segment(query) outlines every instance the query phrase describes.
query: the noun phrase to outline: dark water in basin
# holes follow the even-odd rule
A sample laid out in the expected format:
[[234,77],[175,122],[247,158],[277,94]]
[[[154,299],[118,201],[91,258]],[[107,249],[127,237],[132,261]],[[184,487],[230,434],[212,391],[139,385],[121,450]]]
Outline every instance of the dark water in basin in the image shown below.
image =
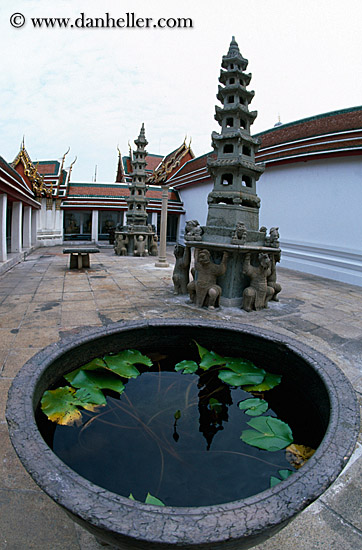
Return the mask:
[[[160,499],[167,505],[178,506],[198,506],[224,503],[250,496],[269,488],[271,475],[278,476],[279,469],[293,469],[285,457],[285,451],[271,452],[260,450],[242,442],[240,436],[243,430],[249,428],[246,423],[252,419],[236,406],[240,401],[253,396],[239,388],[233,388],[221,382],[216,374],[207,373],[208,380],[206,388],[203,382],[206,376],[189,375],[173,372],[145,372],[140,377],[127,381],[125,392],[119,397],[107,396],[107,407],[101,407],[97,413],[82,412],[82,425],[78,427],[56,426],[51,443],[49,432],[45,438],[59,457],[69,466],[85,478],[102,487],[127,497],[131,492],[136,500],[144,501],[148,492]],[[215,412],[208,406],[210,397],[216,398],[223,406]],[[179,410],[182,416],[175,422],[175,412]],[[270,408],[265,415],[277,416]]]

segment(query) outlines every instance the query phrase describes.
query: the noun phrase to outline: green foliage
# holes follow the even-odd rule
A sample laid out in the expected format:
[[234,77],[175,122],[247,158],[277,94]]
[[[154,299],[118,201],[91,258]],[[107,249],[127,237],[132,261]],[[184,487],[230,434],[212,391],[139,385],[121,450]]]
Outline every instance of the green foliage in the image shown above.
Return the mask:
[[292,443],[293,441],[292,431],[288,425],[279,419],[268,416],[260,416],[249,421],[248,424],[253,430],[245,430],[242,432],[241,439],[246,443],[261,449],[274,452],[283,449]]
[[175,370],[178,371],[183,371],[183,374],[190,374],[195,373],[198,369],[199,367],[197,363],[193,361],[189,360],[183,360],[175,365]]
[[142,364],[148,366],[152,366],[152,361],[147,357],[143,355],[137,350],[126,350],[114,355],[108,355],[103,358],[106,364],[106,368],[110,370],[120,376],[126,378],[137,378],[140,374],[139,370],[133,365],[138,364]]
[[250,398],[240,402],[238,406],[241,410],[245,410],[245,414],[252,416],[258,416],[262,414],[267,411],[269,406],[266,401],[258,398]]
[[273,487],[282,481],[283,481],[288,478],[288,477],[294,473],[293,471],[285,469],[286,470],[279,470],[278,473],[280,477],[280,479],[274,476],[271,476],[270,481],[270,485],[271,489]]
[[106,398],[102,390],[112,390],[122,395],[125,387],[120,377],[128,379],[137,377],[140,373],[134,365],[140,364],[152,367],[152,360],[136,350],[126,350],[114,355],[108,355],[103,358],[97,358],[77,369],[69,373],[64,378],[72,385],[44,392],[41,402],[42,411],[47,415],[50,420],[63,425],[70,425],[80,422],[82,416],[79,407],[95,412],[97,406],[106,405]]
[[181,412],[182,411],[178,410],[174,413],[174,417],[176,421],[180,419],[181,417]]
[[263,381],[266,374],[264,370],[257,367],[249,361],[237,360],[229,360],[225,367],[229,370],[221,370],[218,375],[221,380],[233,386],[244,386],[248,384],[259,384]]
[[197,346],[200,357],[201,360],[205,354],[209,353],[207,349],[203,347],[194,340],[193,340],[196,345]]
[[267,391],[274,388],[276,386],[280,384],[281,380],[281,375],[273,374],[267,372],[263,381],[260,383],[256,385],[247,385],[243,388],[245,391],[252,392],[262,392]]
[[96,404],[105,405],[106,403],[106,399],[101,389],[107,389],[115,391],[121,394],[124,390],[124,384],[120,378],[103,369],[103,371],[94,371],[80,370],[74,377],[72,372],[71,374],[65,376],[66,380],[71,383],[73,387],[78,388],[82,391],[89,396],[89,401]]
[[215,366],[225,365],[227,359],[223,357],[212,351],[209,351],[203,355],[202,359],[200,363],[200,367],[204,370],[208,370],[210,367]]
[[51,421],[55,422],[61,425],[72,425],[81,421],[81,413],[77,407],[82,407],[87,410],[94,411],[97,405],[94,403],[89,403],[83,394],[79,394],[74,388],[67,386],[65,387],[61,387],[54,390],[48,390],[44,392],[41,402],[41,408]]
[[[145,503],[159,506],[165,506],[165,504],[159,499],[158,498],[153,496],[148,492],[146,496]],[[131,492],[130,495],[127,497],[131,500],[136,501],[136,500]]]

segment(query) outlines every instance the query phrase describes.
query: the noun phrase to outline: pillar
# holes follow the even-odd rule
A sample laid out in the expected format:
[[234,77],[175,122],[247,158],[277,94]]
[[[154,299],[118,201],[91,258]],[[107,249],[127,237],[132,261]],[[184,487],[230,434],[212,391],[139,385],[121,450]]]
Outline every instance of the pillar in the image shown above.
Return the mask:
[[29,206],[24,206],[23,225],[22,231],[23,239],[23,248],[27,249],[31,247],[31,228],[32,212],[32,208]]
[[168,187],[163,185],[162,190],[162,198],[161,217],[160,240],[159,253],[158,260],[155,264],[156,267],[170,267],[166,260],[166,249],[167,227],[167,221],[168,199]]
[[1,194],[0,197],[0,262],[5,262],[7,259],[7,241],[6,237],[7,217],[7,194]]
[[91,241],[97,243],[98,241],[98,220],[99,216],[98,214],[98,210],[93,210],[92,213],[92,218],[91,237]]
[[14,253],[21,252],[22,248],[22,202],[13,202],[12,207],[12,212],[11,235],[11,252]]
[[32,212],[31,223],[31,246],[35,246],[37,242],[37,234],[38,218],[40,211],[36,209],[35,208]]

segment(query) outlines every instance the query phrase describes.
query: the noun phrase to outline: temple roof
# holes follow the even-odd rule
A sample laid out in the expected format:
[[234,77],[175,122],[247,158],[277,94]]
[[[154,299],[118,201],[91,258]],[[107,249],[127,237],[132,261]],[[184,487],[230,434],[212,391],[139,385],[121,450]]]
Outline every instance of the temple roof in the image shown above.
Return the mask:
[[172,152],[165,156],[161,162],[154,171],[148,182],[153,184],[157,184],[159,185],[165,183],[178,168],[183,164],[189,160],[194,159],[194,154],[191,149],[191,144],[186,145],[186,138],[181,146]]

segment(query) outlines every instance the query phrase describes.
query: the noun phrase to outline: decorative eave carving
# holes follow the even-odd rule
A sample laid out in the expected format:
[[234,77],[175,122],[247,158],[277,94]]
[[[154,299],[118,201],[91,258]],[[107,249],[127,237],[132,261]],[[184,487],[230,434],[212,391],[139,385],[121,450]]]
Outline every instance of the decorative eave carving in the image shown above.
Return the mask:
[[40,197],[45,189],[44,181],[44,177],[38,173],[37,169],[38,165],[34,165],[31,160],[30,157],[25,148],[24,140],[23,139],[20,150],[18,154],[12,163],[12,166],[15,170],[17,165],[20,163],[23,165],[24,170],[24,174],[28,179],[32,187],[34,194],[38,197]]
[[170,155],[165,158],[158,167],[149,178],[148,182],[152,184],[160,185],[166,182],[167,179],[174,169],[179,167],[183,158],[189,153],[193,159],[194,155],[191,149],[191,139],[188,146],[186,143],[186,137],[182,145]]

